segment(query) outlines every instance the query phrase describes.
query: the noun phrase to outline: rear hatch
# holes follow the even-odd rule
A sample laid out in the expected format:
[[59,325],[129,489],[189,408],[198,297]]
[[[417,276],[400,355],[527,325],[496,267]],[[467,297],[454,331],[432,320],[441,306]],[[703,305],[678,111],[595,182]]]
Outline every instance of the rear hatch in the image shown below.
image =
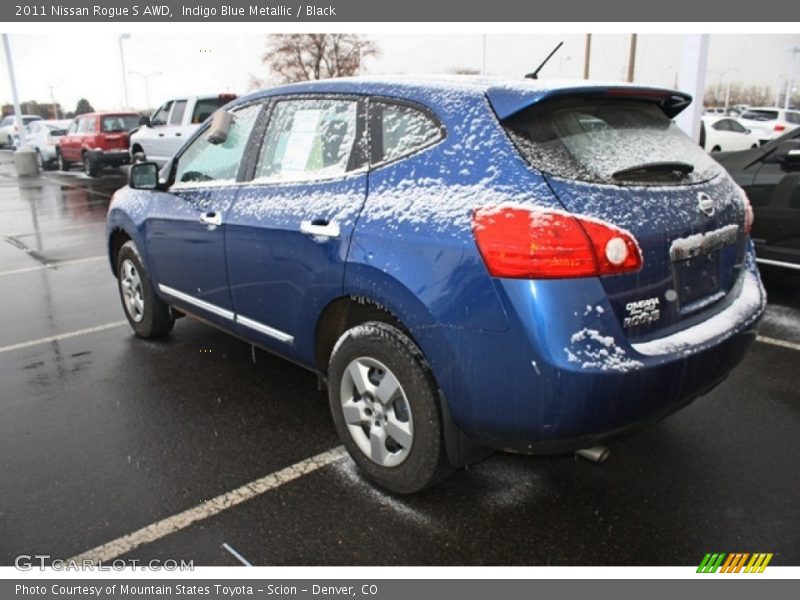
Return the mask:
[[102,149],[105,151],[116,151],[127,150],[129,146],[129,132],[138,127],[138,122],[139,116],[135,114],[116,114],[112,115],[104,115],[101,119],[100,129]]
[[761,140],[771,140],[775,132],[775,128],[778,123],[779,114],[778,110],[757,109],[745,111],[740,118],[741,123],[752,132]]
[[543,99],[502,119],[502,124],[525,159],[543,173],[562,206],[574,215],[597,219],[632,233],[640,248],[644,264],[638,272],[601,276],[601,281],[619,321],[631,342],[645,341],[670,334],[703,319],[726,306],[743,267],[746,245],[744,229],[745,199],[740,190],[709,155],[687,137],[669,119],[682,107],[669,103],[670,92],[663,92],[661,99],[652,89],[638,96],[631,88],[623,88],[624,93],[588,92]]

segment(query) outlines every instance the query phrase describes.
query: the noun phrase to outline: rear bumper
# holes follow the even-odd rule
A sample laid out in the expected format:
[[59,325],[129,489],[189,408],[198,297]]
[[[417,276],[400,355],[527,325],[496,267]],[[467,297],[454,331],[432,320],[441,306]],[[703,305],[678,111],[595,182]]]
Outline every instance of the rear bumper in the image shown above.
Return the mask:
[[743,358],[755,338],[756,326],[764,311],[766,297],[754,264],[750,264],[736,300],[726,309],[702,323],[667,338],[639,345],[629,344],[611,309],[587,311],[587,306],[603,307],[604,300],[601,283],[588,279],[580,282],[500,280],[498,284],[507,301],[512,327],[502,334],[451,329],[444,331],[451,354],[443,363],[439,354],[430,363],[447,400],[454,423],[471,441],[497,449],[528,453],[562,452],[584,447],[658,419],[686,405],[721,382]]
[[130,163],[131,159],[129,152],[125,150],[104,151],[95,149],[87,152],[91,159],[98,164],[109,166],[118,166]]

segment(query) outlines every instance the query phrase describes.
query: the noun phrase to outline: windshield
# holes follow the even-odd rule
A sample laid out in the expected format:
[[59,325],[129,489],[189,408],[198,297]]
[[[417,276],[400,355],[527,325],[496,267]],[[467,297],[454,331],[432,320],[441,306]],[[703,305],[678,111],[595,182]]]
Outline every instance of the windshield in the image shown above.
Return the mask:
[[778,120],[778,112],[770,110],[748,110],[742,114],[741,118],[759,121],[763,121]]
[[637,100],[590,98],[545,100],[502,122],[524,158],[537,168],[552,175],[589,182],[625,185],[680,185],[706,181],[719,174],[719,167],[707,153],[689,138],[653,103]]
[[115,132],[128,131],[139,126],[139,117],[135,115],[113,115],[111,116],[107,116],[102,119],[101,131],[106,133],[111,132]]

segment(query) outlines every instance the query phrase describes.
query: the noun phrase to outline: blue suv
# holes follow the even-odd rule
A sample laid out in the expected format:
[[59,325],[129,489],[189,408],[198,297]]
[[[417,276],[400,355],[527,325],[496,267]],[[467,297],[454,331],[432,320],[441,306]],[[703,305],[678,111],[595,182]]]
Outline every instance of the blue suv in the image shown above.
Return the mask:
[[359,78],[295,84],[254,93],[228,104],[204,124],[160,173],[152,162],[132,166],[129,186],[114,194],[107,221],[109,254],[127,318],[136,334],[147,339],[168,334],[177,316],[188,314],[310,369],[326,383],[335,427],[354,461],[378,484],[396,493],[411,493],[430,486],[486,448],[528,453],[556,453],[587,447],[676,411],[715,386],[738,364],[751,344],[766,302],[749,237],[753,216],[745,194],[717,164],[670,121],[692,101],[675,90],[585,82],[575,87],[531,80]]

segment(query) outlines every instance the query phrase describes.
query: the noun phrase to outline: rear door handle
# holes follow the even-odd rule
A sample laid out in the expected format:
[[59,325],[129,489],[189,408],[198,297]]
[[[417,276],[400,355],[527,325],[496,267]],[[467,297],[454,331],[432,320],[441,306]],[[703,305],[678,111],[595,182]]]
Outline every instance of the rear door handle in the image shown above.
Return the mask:
[[180,132],[176,132],[175,135],[177,137],[179,137],[183,134]]
[[164,137],[164,133],[158,133],[158,137]]
[[210,226],[218,226],[222,224],[222,217],[220,212],[206,212],[200,216],[200,222]]
[[319,237],[338,238],[340,234],[340,228],[336,222],[330,222],[323,220],[315,220],[313,221],[305,220],[301,222],[300,229],[301,232],[315,237]]

